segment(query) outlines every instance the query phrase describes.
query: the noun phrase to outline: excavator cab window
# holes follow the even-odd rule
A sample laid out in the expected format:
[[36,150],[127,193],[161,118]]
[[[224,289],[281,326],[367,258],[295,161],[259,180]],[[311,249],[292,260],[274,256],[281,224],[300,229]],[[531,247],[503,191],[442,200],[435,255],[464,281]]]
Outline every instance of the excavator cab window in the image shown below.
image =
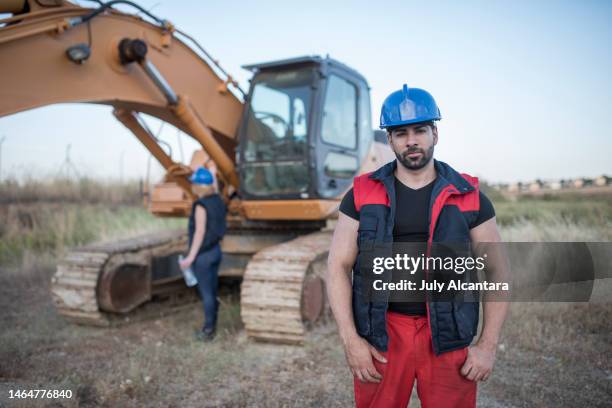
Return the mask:
[[246,131],[243,140],[243,158],[242,169],[243,185],[247,193],[257,196],[269,197],[277,195],[300,194],[308,191],[309,185],[308,168],[307,164],[309,120],[312,93],[313,69],[302,69],[260,73],[253,80],[250,99],[246,113]]
[[355,86],[348,81],[336,75],[330,75],[328,82],[328,87],[323,110],[321,137],[324,142],[344,148],[349,149],[355,149],[357,145],[357,90]]

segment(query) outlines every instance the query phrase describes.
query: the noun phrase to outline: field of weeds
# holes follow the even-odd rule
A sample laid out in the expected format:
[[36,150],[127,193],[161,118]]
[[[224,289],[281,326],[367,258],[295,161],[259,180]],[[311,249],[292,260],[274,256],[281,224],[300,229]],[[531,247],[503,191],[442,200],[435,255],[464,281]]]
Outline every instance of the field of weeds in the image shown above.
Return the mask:
[[[285,346],[255,343],[246,337],[240,321],[237,286],[225,286],[222,291],[218,338],[208,345],[193,340],[192,333],[201,323],[203,316],[199,303],[179,314],[107,329],[77,326],[66,323],[53,309],[49,288],[56,261],[68,247],[98,240],[110,240],[152,231],[186,226],[185,219],[156,219],[141,208],[138,185],[119,186],[96,185],[96,194],[85,193],[74,183],[64,188],[58,200],[52,199],[55,187],[42,186],[27,193],[19,185],[1,186],[0,227],[0,406],[107,407],[347,407],[353,404],[352,379],[346,365],[334,322],[327,317],[309,334],[303,347]],[[495,371],[490,380],[479,387],[479,407],[552,407],[607,406],[612,394],[612,304],[517,303],[512,305],[499,347]],[[491,192],[504,240],[516,241],[610,241],[612,222],[612,197],[600,197],[586,200],[572,197],[510,200]],[[72,399],[40,400],[9,400],[9,390],[42,389],[72,390]],[[414,396],[410,407],[420,406]],[[123,201],[121,193],[132,198]]]
[[28,258],[49,255],[60,258],[68,248],[96,241],[109,241],[122,237],[128,237],[157,230],[186,227],[186,219],[176,218],[155,218],[142,208],[142,187],[136,182],[124,184],[98,182],[86,179],[77,181],[61,179],[51,179],[47,185],[33,179],[20,183],[13,181],[0,182],[0,261],[0,265],[17,266],[24,262],[28,263]]

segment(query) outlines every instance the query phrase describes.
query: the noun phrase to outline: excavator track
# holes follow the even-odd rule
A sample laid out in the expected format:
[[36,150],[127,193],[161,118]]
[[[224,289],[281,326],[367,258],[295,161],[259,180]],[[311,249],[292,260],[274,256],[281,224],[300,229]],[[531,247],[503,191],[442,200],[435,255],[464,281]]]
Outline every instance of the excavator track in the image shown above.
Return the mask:
[[[134,238],[110,243],[94,244],[73,249],[60,261],[53,277],[51,290],[54,303],[59,314],[74,323],[101,326],[108,326],[123,322],[171,313],[182,309],[198,299],[194,290],[185,286],[180,276],[171,276],[154,279],[152,268],[154,258],[161,259],[170,255],[183,251],[186,245],[186,235],[184,231],[174,230],[154,233]],[[154,298],[159,300],[158,304],[145,304]]]
[[241,288],[241,316],[248,336],[257,340],[280,343],[302,344],[308,327],[318,319],[325,308],[325,300],[323,278],[332,235],[332,230],[323,230],[295,238],[289,241],[262,249],[253,256],[246,268]]
[[[51,293],[58,313],[71,322],[85,325],[108,326],[162,316],[191,307],[198,299],[196,289],[186,287],[177,264],[177,254],[184,252],[187,247],[187,233],[183,230],[170,230],[114,242],[92,244],[70,250],[60,262],[52,279]],[[233,280],[242,278],[254,254],[260,253],[267,248],[275,248],[279,245],[319,230],[326,224],[292,222],[275,224],[272,228],[267,224],[232,219],[222,245],[224,257],[219,274],[220,278]],[[320,297],[315,304],[321,301],[322,280],[304,281],[309,286],[305,293],[313,293]],[[308,316],[318,313],[316,306],[310,306],[307,302]],[[268,291],[267,287],[260,285],[257,290]],[[312,295],[305,299],[313,299]]]

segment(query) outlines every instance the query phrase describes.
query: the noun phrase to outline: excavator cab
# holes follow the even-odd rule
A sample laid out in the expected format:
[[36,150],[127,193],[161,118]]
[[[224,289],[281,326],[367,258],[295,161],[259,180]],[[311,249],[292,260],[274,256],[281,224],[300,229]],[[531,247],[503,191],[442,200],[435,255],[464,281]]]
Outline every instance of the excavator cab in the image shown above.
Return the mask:
[[236,159],[240,181],[240,193],[248,217],[259,219],[324,219],[334,210],[339,196],[350,187],[353,178],[359,171],[373,139],[368,83],[365,78],[356,71],[333,59],[314,56],[243,66],[254,73],[238,132],[239,145]]

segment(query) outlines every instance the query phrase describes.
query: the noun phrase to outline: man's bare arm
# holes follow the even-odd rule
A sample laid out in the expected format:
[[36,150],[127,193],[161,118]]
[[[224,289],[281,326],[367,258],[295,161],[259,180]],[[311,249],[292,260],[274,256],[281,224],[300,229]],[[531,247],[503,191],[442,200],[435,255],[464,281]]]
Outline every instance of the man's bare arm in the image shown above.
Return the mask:
[[[487,253],[487,278],[495,282],[505,282],[510,283],[508,259],[501,243],[501,238],[498,231],[495,216],[493,218],[475,228],[471,232],[472,242],[477,244],[476,252],[479,257]],[[499,340],[500,332],[506,317],[509,304],[507,301],[500,301],[504,299],[504,293],[495,293],[485,292],[483,308],[484,313],[483,322],[483,329],[478,343],[488,344],[496,347]]]
[[331,308],[338,326],[348,363],[354,375],[361,381],[379,382],[382,377],[377,371],[372,362],[372,356],[381,362],[386,363],[385,358],[371,345],[357,334],[353,318],[352,307],[352,297],[351,272],[358,252],[357,241],[359,222],[340,212],[333,236],[327,264],[326,285],[326,290]]
[[[470,347],[466,361],[461,371],[464,376],[473,381],[487,380],[491,373],[494,363],[497,346],[503,324],[506,318],[509,305],[507,301],[500,301],[501,297],[497,296],[496,301],[492,301],[492,295],[485,292],[483,307],[483,328],[479,339],[474,347]],[[487,243],[500,243],[501,239],[497,226],[495,216],[489,220],[470,230],[470,235],[476,256],[481,256],[487,253],[487,277],[497,282],[510,282],[507,278],[509,272],[507,259],[501,245]]]
[[340,212],[338,221],[335,228],[329,253],[327,267],[326,286],[331,308],[337,323],[341,337],[344,343],[351,336],[357,335],[353,318],[351,302],[352,297],[351,280],[351,272],[358,252],[357,241],[357,237],[359,222]]

